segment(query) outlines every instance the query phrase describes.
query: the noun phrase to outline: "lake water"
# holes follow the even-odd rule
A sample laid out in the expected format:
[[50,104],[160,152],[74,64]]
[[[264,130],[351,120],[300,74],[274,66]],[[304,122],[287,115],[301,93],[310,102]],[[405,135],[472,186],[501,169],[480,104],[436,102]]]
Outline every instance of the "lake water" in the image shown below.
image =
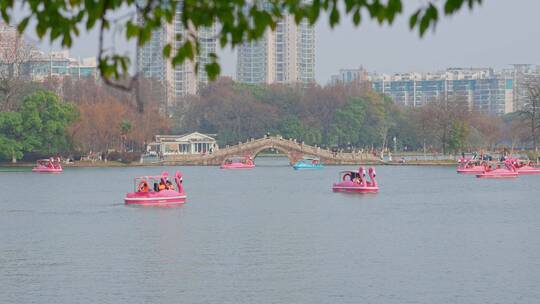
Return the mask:
[[133,188],[132,178],[138,175],[157,174],[164,170],[175,171],[175,167],[95,168],[68,169],[60,175],[34,174],[30,172],[0,172],[0,303],[340,303],[540,303],[540,176],[523,176],[515,180],[479,180],[472,176],[458,176],[453,167],[377,167],[381,193],[373,195],[331,193],[331,184],[345,167],[330,167],[317,171],[295,171],[286,165],[286,159],[262,159],[256,159],[258,167],[248,171],[226,171],[211,167],[181,167],[189,202],[178,208],[155,208],[125,207],[122,196]]

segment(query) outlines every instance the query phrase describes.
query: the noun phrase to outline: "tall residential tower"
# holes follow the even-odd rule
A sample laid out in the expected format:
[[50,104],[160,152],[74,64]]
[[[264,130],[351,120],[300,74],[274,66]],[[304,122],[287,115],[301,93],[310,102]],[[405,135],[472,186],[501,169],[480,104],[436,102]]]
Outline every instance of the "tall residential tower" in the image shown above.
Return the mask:
[[282,20],[278,21],[275,31],[267,31],[261,39],[257,41],[247,42],[243,43],[238,49],[237,57],[237,81],[244,83],[298,83],[307,84],[315,81],[315,35],[313,26],[309,25],[308,21],[304,20],[299,24],[295,23],[294,17],[290,15],[286,15]]
[[[168,108],[177,103],[179,99],[185,96],[197,94],[200,87],[208,82],[208,78],[204,69],[204,65],[210,61],[209,55],[216,52],[215,27],[205,28],[195,31],[184,27],[181,21],[181,1],[178,9],[172,24],[166,24],[161,28],[153,32],[151,39],[142,47],[137,50],[136,64],[138,74],[147,79],[152,80],[156,83],[158,88],[154,90],[164,106]],[[196,60],[199,64],[198,71],[195,71],[195,64],[186,60],[184,64],[173,67],[170,60],[163,57],[163,48],[169,43],[172,47],[171,54],[173,57],[177,49],[183,45],[185,37],[191,36],[192,33],[197,37],[200,48],[200,53]],[[138,22],[144,22],[140,18]],[[179,41],[178,37],[183,37]]]

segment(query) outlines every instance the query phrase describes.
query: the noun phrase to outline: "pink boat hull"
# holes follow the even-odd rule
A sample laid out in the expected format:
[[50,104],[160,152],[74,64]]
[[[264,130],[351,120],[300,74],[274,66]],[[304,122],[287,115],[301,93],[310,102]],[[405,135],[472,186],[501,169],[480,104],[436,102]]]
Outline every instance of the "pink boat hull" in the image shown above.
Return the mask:
[[484,166],[471,166],[473,167],[465,168],[459,168],[457,169],[457,173],[462,174],[480,174],[484,172],[485,170]]
[[376,186],[372,186],[368,185],[364,186],[360,185],[360,184],[349,181],[343,181],[345,182],[335,183],[333,185],[333,192],[338,192],[359,193],[377,193],[380,187]]
[[219,167],[222,169],[251,169],[255,167],[255,165],[253,164],[249,164],[237,163],[234,163],[230,164],[224,164]]
[[127,194],[124,200],[126,205],[156,206],[165,206],[185,204],[186,197],[185,193],[181,193],[173,190],[164,190],[157,192],[132,192]]
[[529,166],[524,166],[522,167],[517,169],[518,174],[522,175],[531,174],[540,174],[540,168],[533,167]]
[[490,171],[485,172],[476,175],[477,178],[494,179],[516,178],[518,177],[518,172],[513,171],[506,169],[504,169],[500,168],[502,169],[497,169]]
[[38,167],[34,167],[32,170],[32,172],[45,173],[59,173],[63,171],[63,169],[61,168],[56,168]]

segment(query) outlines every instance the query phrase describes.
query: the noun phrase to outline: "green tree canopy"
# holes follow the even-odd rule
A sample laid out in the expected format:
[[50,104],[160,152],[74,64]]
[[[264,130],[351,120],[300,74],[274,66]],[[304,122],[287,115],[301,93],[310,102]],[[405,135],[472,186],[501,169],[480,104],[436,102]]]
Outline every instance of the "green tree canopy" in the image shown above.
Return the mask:
[[469,134],[469,128],[465,122],[456,120],[452,124],[450,131],[449,148],[453,153],[457,153],[464,150],[466,146],[466,141]]
[[32,145],[28,146],[23,137],[23,126],[21,114],[16,112],[0,112],[0,159],[10,159],[15,160],[22,157],[25,150],[30,150]]
[[331,143],[343,146],[348,144],[357,145],[360,143],[360,133],[365,132],[364,128],[366,108],[364,97],[352,97],[346,106],[337,110],[335,114],[334,122],[331,127],[331,131],[330,135]]
[[44,153],[55,153],[60,151],[69,145],[66,129],[70,123],[77,119],[78,113],[74,105],[69,103],[61,103],[55,93],[42,91],[27,96],[22,102],[20,109],[17,111],[12,111],[0,112],[0,158],[5,159],[10,159],[14,161],[21,158],[25,152],[40,151]]
[[[261,38],[267,29],[274,29],[277,22],[286,14],[292,14],[298,23],[305,19],[312,25],[325,14],[331,27],[337,26],[343,17],[351,18],[354,24],[358,26],[365,19],[371,19],[381,23],[392,24],[396,16],[403,13],[403,0],[315,0],[311,1],[295,0],[278,0],[258,1],[236,0],[139,0],[26,0],[17,1],[9,0],[0,0],[0,12],[4,21],[10,23],[15,10],[21,6],[26,15],[22,19],[17,21],[19,32],[25,32],[31,20],[36,21],[35,30],[40,39],[47,37],[53,42],[60,41],[63,47],[71,47],[74,39],[83,30],[100,29],[98,64],[102,75],[107,83],[112,78],[120,78],[126,75],[130,62],[128,57],[105,49],[103,44],[104,34],[113,25],[122,25],[126,39],[135,41],[140,47],[149,41],[153,31],[165,24],[172,24],[179,11],[180,21],[185,28],[194,29],[185,37],[178,37],[180,46],[169,44],[164,47],[163,54],[171,60],[173,65],[181,64],[186,60],[194,61],[199,51],[199,47],[196,37],[198,29],[216,24],[219,30],[218,37],[221,46],[235,46],[245,41],[252,41]],[[417,29],[421,36],[437,22],[441,14],[452,15],[467,6],[471,9],[480,4],[483,0],[444,0],[441,7],[436,0],[426,0],[409,15],[409,25],[411,29]],[[211,53],[211,61],[204,66],[210,78],[215,78],[220,71],[217,55]],[[132,14],[118,17],[118,12],[127,10]],[[137,17],[145,22],[140,23],[136,22]]]
[[33,142],[42,152],[53,153],[59,152],[62,148],[67,146],[66,127],[77,118],[78,113],[74,105],[69,103],[61,103],[57,95],[51,92],[43,91],[28,95],[23,101],[20,112],[23,118],[23,126],[25,130],[25,138],[29,141]]

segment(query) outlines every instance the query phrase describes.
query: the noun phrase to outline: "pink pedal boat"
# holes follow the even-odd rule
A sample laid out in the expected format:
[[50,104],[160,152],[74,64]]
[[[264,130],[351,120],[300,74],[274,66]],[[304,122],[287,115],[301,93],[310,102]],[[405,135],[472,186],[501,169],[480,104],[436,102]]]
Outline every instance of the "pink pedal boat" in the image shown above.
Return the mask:
[[519,175],[523,175],[540,174],[540,167],[539,167],[531,161],[528,161],[516,159],[511,159],[511,160]]
[[378,184],[375,178],[376,173],[374,168],[368,168],[369,181],[366,177],[366,172],[364,168],[360,167],[358,171],[343,171],[339,173],[339,182],[333,184],[333,192],[363,193],[377,193],[379,189]]
[[51,157],[52,158],[38,160],[36,165],[32,170],[32,172],[43,173],[59,173],[63,171],[59,157],[55,159]]
[[231,157],[226,159],[220,167],[222,169],[251,169],[255,167],[255,165],[251,156],[247,156],[243,157],[235,156],[237,157]]
[[501,168],[500,165],[497,165],[497,168],[493,169],[489,166],[486,165],[485,170],[483,173],[479,174],[476,175],[477,178],[492,179],[499,179],[516,178],[518,177],[518,173],[511,161],[508,160],[504,162],[505,168]]
[[[170,206],[184,204],[186,200],[186,194],[182,182],[182,175],[178,170],[174,177],[174,182],[176,185],[176,189],[171,181],[168,180],[168,173],[164,172],[159,176],[142,176],[134,179],[136,190],[127,194],[124,200],[126,205],[155,206]],[[150,183],[154,184],[152,189]]]
[[480,160],[476,160],[460,158],[458,161],[457,173],[462,174],[479,174],[484,173],[485,169]]
[[521,175],[540,174],[540,168],[538,167],[534,167],[527,165],[525,165],[518,168],[517,169],[518,174]]

